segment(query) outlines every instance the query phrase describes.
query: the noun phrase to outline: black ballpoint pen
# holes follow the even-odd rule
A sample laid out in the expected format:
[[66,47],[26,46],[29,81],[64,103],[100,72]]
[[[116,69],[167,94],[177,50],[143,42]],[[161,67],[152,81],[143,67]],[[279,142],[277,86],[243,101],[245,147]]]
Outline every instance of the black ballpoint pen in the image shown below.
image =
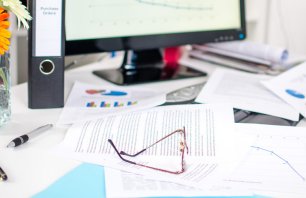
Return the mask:
[[25,134],[12,140],[7,146],[8,147],[16,147],[22,144],[27,142],[30,139],[35,137],[43,132],[44,132],[49,129],[52,128],[53,125],[52,124],[48,124],[43,126],[42,126],[34,130],[27,134]]
[[2,181],[6,181],[8,178],[6,174],[0,166],[0,180]]

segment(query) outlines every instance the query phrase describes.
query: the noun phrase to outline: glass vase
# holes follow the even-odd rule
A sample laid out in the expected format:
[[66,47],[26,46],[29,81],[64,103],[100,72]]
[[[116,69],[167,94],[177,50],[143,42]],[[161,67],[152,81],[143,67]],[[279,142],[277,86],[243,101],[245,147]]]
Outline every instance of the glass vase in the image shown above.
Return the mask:
[[9,55],[10,54],[6,53],[2,55],[0,55],[0,127],[9,121],[11,116],[11,110],[10,91],[11,85],[10,76],[9,59]]

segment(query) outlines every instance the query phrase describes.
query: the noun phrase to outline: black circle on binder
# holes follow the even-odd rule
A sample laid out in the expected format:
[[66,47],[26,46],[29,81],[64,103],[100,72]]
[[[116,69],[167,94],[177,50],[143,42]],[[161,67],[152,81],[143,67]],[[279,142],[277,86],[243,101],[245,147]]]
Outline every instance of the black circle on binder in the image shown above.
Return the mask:
[[40,67],[39,67],[41,72],[46,75],[51,75],[49,74],[53,73],[55,67],[53,61],[49,60],[44,60],[40,63]]

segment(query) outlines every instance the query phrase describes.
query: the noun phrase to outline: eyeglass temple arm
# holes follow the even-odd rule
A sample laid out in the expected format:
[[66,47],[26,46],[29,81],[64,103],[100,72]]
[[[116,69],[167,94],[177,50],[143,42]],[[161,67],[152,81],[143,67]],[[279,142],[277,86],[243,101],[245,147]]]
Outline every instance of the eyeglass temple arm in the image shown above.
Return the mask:
[[[129,154],[123,151],[120,151],[120,152],[121,155],[125,155],[131,157],[135,157],[140,154],[147,150],[149,148],[150,148],[160,142],[164,140],[170,136],[176,133],[182,132],[183,130],[184,138],[184,142],[186,138],[185,135],[185,128],[184,126],[182,131],[182,129],[179,129],[167,135],[154,143],[150,145],[146,148],[142,150],[135,154]],[[187,152],[188,154],[188,148],[186,144],[185,143]]]
[[108,141],[114,149],[120,158],[124,161],[132,164],[137,164],[134,162],[123,158],[119,152],[114,144],[111,139],[108,139]]
[[120,151],[121,156],[122,155],[125,155],[131,157],[135,157],[140,154],[147,150],[148,149],[144,149],[135,154],[129,154],[123,151]]

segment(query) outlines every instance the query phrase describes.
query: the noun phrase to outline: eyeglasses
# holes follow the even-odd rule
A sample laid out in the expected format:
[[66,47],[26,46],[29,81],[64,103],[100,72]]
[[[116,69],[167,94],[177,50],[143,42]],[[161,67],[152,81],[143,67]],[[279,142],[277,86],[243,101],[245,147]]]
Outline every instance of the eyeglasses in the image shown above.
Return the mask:
[[[184,172],[185,170],[185,164],[184,159],[185,147],[188,155],[188,147],[186,143],[186,138],[185,127],[182,128],[184,129],[179,129],[174,131],[171,133],[160,139],[154,143],[148,146],[135,154],[129,154],[123,151],[120,151],[120,153],[111,139],[108,139],[108,141],[114,149],[120,158],[124,161],[128,163],[147,168],[155,170],[173,174],[180,174]],[[171,136],[176,135],[174,134],[179,134],[181,135],[181,139],[179,143],[179,149],[181,156],[181,160],[180,164],[181,166],[180,170],[176,171],[173,171],[155,167],[151,166],[150,166],[125,159],[123,156],[135,157],[146,151],[148,149],[163,141]]]

